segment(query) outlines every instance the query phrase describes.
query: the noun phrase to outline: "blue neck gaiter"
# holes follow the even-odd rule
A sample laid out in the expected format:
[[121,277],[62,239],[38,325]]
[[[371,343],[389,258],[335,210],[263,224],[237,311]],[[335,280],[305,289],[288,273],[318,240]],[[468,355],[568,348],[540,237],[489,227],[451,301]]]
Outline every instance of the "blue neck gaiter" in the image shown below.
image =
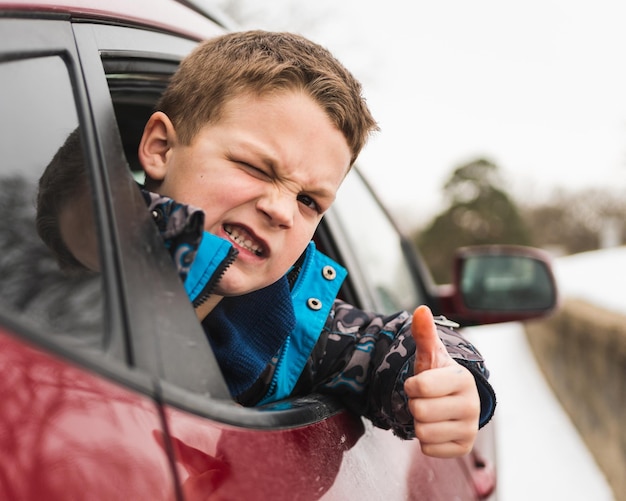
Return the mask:
[[295,327],[295,316],[287,278],[283,277],[278,281],[263,289],[241,296],[223,298],[202,323],[232,396],[236,397],[251,386],[258,378],[289,335]]

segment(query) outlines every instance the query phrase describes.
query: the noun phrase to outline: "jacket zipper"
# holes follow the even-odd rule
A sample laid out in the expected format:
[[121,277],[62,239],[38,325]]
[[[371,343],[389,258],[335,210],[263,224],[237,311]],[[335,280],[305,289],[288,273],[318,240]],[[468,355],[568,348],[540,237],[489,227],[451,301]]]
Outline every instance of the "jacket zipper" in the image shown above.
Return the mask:
[[211,278],[204,287],[202,291],[192,302],[194,308],[197,308],[203,304],[210,296],[228,268],[235,260],[238,254],[238,249],[230,248],[227,255],[216,269]]

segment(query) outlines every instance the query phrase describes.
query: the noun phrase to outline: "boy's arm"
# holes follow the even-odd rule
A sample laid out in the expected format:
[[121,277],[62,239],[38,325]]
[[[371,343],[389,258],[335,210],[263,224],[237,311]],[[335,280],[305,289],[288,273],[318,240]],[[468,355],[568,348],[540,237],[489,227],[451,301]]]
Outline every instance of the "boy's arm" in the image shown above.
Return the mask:
[[[392,429],[397,436],[407,439],[416,437],[415,423],[410,410],[409,397],[406,392],[405,381],[414,375],[415,363],[415,343],[411,331],[411,317],[406,311],[387,317],[367,313],[337,300],[333,313],[328,319],[324,333],[314,351],[310,364],[302,375],[303,384],[308,386],[312,384],[320,391],[337,395],[354,411],[370,419],[376,426],[386,429]],[[495,394],[487,380],[488,374],[482,357],[474,347],[457,332],[445,326],[445,321],[437,325],[437,333],[454,364],[449,371],[465,375],[460,379],[473,382],[467,394],[475,396],[477,392],[480,400],[480,418],[472,428],[476,429],[489,421],[495,408]],[[439,375],[439,370],[419,379],[433,378],[439,382],[451,381],[450,375]],[[463,398],[460,403],[460,407],[472,406],[471,401]],[[423,435],[424,443],[435,441]],[[409,383],[409,391],[413,394],[413,383]],[[468,379],[467,371],[474,377]],[[461,370],[459,364],[467,370]]]

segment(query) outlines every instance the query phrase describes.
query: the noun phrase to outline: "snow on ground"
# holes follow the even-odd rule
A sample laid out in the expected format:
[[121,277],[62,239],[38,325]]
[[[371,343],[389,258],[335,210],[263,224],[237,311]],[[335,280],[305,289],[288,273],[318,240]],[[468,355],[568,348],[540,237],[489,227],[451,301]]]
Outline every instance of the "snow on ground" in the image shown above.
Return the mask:
[[[614,497],[605,478],[584,444],[573,424],[556,399],[538,367],[527,341],[521,324],[511,323],[471,328],[463,330],[486,358],[498,399],[496,418],[490,426],[494,426],[497,440],[499,501],[555,500],[566,499],[570,501],[613,501]],[[592,252],[557,259],[553,265],[562,294],[583,299],[603,307],[626,313],[626,295],[621,290],[623,277],[626,270],[626,247]]]
[[624,283],[626,276],[626,246],[607,249],[577,254],[556,259],[554,265],[557,281],[563,294],[568,296],[582,299],[611,310],[626,314],[626,295],[624,291],[626,287]]

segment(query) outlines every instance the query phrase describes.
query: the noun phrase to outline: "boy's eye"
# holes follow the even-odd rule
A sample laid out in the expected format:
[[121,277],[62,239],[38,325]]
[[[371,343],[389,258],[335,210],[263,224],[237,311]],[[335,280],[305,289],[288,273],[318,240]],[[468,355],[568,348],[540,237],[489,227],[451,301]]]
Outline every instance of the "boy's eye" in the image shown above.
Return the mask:
[[318,213],[322,212],[321,208],[313,198],[309,196],[304,194],[300,194],[297,198],[298,201],[307,207],[313,210]]
[[252,172],[254,175],[258,176],[267,177],[268,175],[265,171],[259,168],[245,162],[238,162],[242,165],[248,170]]

